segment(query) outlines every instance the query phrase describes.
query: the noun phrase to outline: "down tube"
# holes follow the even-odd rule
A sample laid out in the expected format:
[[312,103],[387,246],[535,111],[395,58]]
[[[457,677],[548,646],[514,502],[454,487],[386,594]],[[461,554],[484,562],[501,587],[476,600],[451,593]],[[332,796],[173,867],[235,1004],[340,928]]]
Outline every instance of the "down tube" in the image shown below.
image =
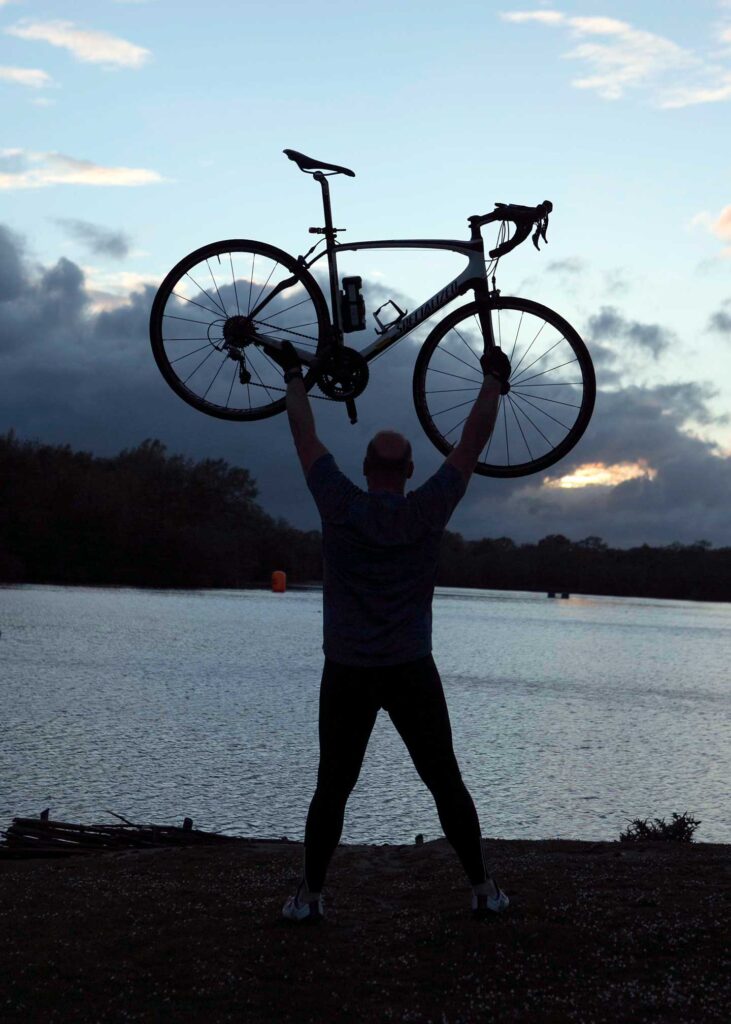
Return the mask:
[[363,350],[362,354],[366,360],[370,360],[407,335],[422,323],[450,302],[470,289],[479,287],[480,277],[475,278],[474,267],[471,262],[460,275],[420,306],[382,334],[377,340]]

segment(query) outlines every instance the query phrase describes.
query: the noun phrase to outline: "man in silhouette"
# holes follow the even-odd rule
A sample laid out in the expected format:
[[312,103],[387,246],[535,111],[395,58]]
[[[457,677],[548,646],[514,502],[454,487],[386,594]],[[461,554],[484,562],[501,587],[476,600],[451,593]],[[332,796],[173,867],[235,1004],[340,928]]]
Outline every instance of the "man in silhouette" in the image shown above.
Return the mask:
[[425,484],[404,496],[405,483],[413,475],[412,447],[402,435],[390,430],[379,431],[369,443],[363,465],[368,491],[355,486],[338,468],[331,454],[318,438],[298,358],[292,344],[284,343],[280,351],[269,350],[284,369],[288,418],[299,459],[322,519],[324,571],[323,616],[325,661],[320,692],[319,723],[320,758],[316,788],[306,821],[303,877],[296,894],[282,908],[286,920],[313,924],[323,918],[322,890],[329,862],[339,842],[347,800],[358,778],[367,744],[380,707],[386,710],[405,743],[420,776],[432,793],[444,832],[456,852],[472,886],[472,911],[481,917],[507,910],[509,900],[485,869],[477,811],[463,781],[453,749],[450,721],[440,678],[431,654],[431,609],[440,540],[452,512],[464,494],[479,457],[493,429],[501,392],[507,392],[510,362],[498,347],[481,357],[484,380],[459,441],[438,471]]

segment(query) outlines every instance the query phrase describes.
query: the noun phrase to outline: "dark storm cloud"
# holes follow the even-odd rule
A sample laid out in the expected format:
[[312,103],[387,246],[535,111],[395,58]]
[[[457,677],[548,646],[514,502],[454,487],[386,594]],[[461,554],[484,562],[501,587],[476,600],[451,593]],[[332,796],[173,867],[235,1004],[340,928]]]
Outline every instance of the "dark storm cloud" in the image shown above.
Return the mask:
[[[147,437],[158,437],[173,451],[196,457],[220,457],[249,469],[257,481],[265,510],[304,528],[317,528],[318,518],[295,456],[285,415],[250,423],[229,423],[204,416],[183,403],[165,384],[152,358],[148,337],[148,320],[154,289],[138,290],[116,309],[96,312],[81,269],[63,257],[49,268],[34,269],[24,260],[21,239],[0,226],[0,432],[14,427],[20,436],[110,455]],[[613,488],[586,488],[580,491],[552,490],[543,485],[543,474],[511,481],[474,477],[449,527],[471,537],[508,535],[521,542],[560,532],[574,539],[596,534],[613,544],[689,542],[705,537],[716,544],[731,543],[727,510],[731,502],[731,461],[686,431],[689,420],[713,423],[708,404],[710,391],[699,384],[684,383],[653,388],[617,388],[609,346],[589,340],[600,384],[595,414],[582,441],[549,475],[557,477],[589,462],[620,463],[644,460],[657,474],[654,480],[633,480]],[[318,432],[346,473],[359,483],[367,440],[380,428],[393,427],[413,442],[416,486],[440,465],[442,457],[425,437],[414,411],[411,380],[419,342],[409,337],[370,364],[371,384],[357,402],[359,422],[352,427],[342,405],[313,399]],[[367,281],[364,288],[369,312],[391,296],[404,308],[414,308],[409,299]],[[347,343],[360,349],[375,337],[372,329],[346,336]],[[591,339],[583,323],[576,326]]]
[[615,307],[603,306],[598,313],[588,319],[588,338],[600,341],[614,341],[627,340],[648,351],[656,358],[667,348],[673,337],[671,332],[657,324],[646,324],[626,319]]
[[24,277],[22,265],[22,241],[8,229],[0,224],[0,302],[11,300],[17,298],[23,287]]
[[709,329],[724,335],[731,336],[731,299],[723,303],[722,308],[714,312],[711,316],[709,322]]
[[56,223],[65,230],[68,235],[85,245],[94,254],[122,259],[128,255],[130,248],[130,239],[124,232],[107,228],[84,220],[71,218],[57,218]]

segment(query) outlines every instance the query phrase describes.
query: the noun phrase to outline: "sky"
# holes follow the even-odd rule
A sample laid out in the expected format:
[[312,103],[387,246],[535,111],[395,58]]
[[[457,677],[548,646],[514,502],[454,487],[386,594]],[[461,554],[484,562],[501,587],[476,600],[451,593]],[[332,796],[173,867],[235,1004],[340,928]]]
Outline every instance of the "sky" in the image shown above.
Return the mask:
[[[553,307],[584,336],[597,368],[598,395],[593,419],[578,446],[550,471],[512,481],[474,478],[449,527],[469,538],[507,536],[526,542],[557,532],[576,540],[596,535],[615,545],[694,543],[731,544],[731,113],[731,2],[664,0],[510,4],[459,0],[438,8],[414,2],[229,2],[210,0],[206,7],[167,0],[77,0],[72,8],[55,0],[0,0],[0,430],[108,455],[156,436],[174,453],[226,459],[253,472],[265,510],[302,528],[317,528],[317,515],[295,457],[284,416],[242,425],[217,421],[190,408],[169,390],[151,358],[147,323],[154,290],[174,262],[206,242],[237,237],[265,240],[298,256],[313,242],[306,229],[322,220],[318,188],[281,154],[288,147],[355,169],[356,177],[331,179],[335,220],[352,239],[468,237],[467,216],[488,212],[496,201],[533,205],[548,198],[554,203],[546,247],[523,246],[500,263],[498,287]],[[372,364],[371,384],[358,401],[359,424],[351,426],[341,405],[316,402],[318,432],[345,472],[358,482],[368,437],[383,426],[402,430],[413,442],[418,485],[443,459],[423,435],[411,403],[411,373],[421,331]],[[369,313],[388,296],[413,309],[463,268],[454,254],[367,251],[344,259],[341,272],[363,276]],[[374,337],[371,330],[347,338],[359,347]]]

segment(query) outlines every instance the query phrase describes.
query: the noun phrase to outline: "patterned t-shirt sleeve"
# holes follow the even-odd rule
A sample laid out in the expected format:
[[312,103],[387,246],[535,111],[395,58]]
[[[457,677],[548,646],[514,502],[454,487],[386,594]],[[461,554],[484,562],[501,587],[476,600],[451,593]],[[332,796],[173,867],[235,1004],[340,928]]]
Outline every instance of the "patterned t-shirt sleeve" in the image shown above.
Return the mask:
[[363,492],[339,470],[331,453],[326,453],[315,461],[309,471],[306,482],[314,498],[322,520],[326,522],[342,522],[346,519],[351,503]]
[[409,499],[413,502],[421,521],[435,531],[440,531],[445,528],[455,508],[465,493],[467,484],[461,472],[446,461],[435,474],[409,495]]

